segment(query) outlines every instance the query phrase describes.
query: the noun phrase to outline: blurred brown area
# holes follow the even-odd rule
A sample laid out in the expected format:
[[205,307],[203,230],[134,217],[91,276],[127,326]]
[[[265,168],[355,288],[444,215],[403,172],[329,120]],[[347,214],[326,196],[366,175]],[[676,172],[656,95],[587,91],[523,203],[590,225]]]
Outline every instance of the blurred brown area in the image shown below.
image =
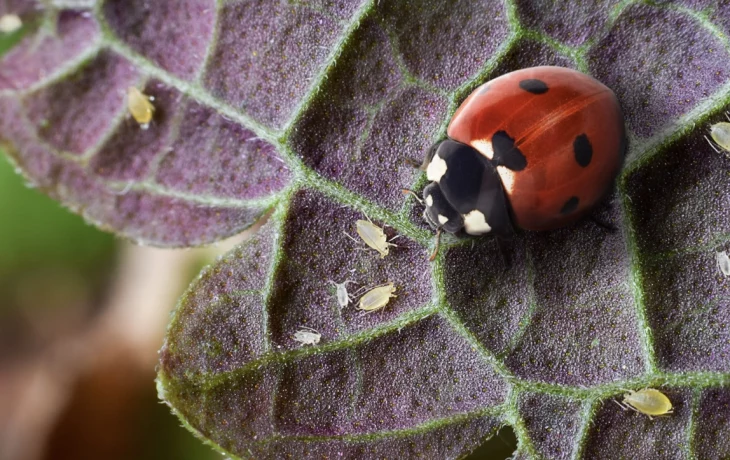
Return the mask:
[[[9,350],[3,350],[4,359],[0,363],[0,456],[2,460],[85,459],[177,458],[171,445],[159,445],[162,440],[154,433],[160,420],[167,424],[177,425],[178,421],[157,399],[154,380],[158,349],[161,345],[170,311],[202,263],[229,249],[235,241],[212,248],[192,250],[162,250],[123,244],[100,306],[84,304],[59,307],[61,319],[50,317],[40,321],[38,328],[47,330],[44,340],[24,340],[37,343],[31,347],[18,347],[16,356]],[[200,455],[194,458],[219,458],[214,452],[180,428],[180,435],[189,438],[186,444],[200,444]],[[57,298],[62,304],[70,298],[59,294]]]
[[155,380],[158,349],[162,344],[169,316],[177,300],[202,267],[246,238],[245,234],[204,249],[167,250],[136,246],[118,240],[91,227],[37,191],[27,188],[0,151],[0,460],[85,459],[167,459],[198,460],[217,459],[221,456],[192,436],[157,398]]

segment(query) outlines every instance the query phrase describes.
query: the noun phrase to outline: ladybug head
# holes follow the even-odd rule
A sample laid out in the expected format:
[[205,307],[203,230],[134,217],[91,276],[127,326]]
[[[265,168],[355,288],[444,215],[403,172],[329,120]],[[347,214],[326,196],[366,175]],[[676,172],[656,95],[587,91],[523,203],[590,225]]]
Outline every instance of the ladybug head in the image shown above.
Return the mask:
[[462,215],[457,212],[449,203],[444,196],[441,190],[438,182],[433,182],[423,189],[423,200],[425,207],[423,214],[425,220],[434,231],[441,229],[450,233],[457,233],[464,228],[464,221]]
[[472,235],[494,234],[507,239],[513,233],[508,204],[504,193],[500,176],[491,161],[471,146],[450,140],[446,140],[433,149],[427,161],[427,176],[432,182],[423,190],[424,218],[432,228],[455,234],[463,229],[465,233]]

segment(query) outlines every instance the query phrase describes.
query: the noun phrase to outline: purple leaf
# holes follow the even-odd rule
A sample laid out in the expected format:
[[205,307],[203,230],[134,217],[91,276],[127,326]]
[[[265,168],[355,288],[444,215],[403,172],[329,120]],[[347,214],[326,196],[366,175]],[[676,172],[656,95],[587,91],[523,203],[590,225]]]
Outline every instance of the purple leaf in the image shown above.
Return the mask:
[[518,402],[519,412],[524,421],[525,426],[536,451],[545,458],[568,458],[572,455],[578,436],[583,425],[581,406],[579,402],[568,398],[527,392],[523,392],[520,397]]
[[[723,458],[729,456],[730,280],[715,267],[716,252],[730,250],[730,153],[714,151],[704,138],[710,124],[724,120],[730,98],[729,8],[717,1],[635,2],[599,1],[572,4],[548,1],[321,0],[309,2],[184,0],[172,9],[165,2],[52,0],[42,3],[14,0],[0,5],[0,14],[19,14],[25,24],[23,40],[0,58],[0,143],[31,183],[95,224],[139,242],[164,246],[189,246],[210,243],[242,231],[271,210],[269,221],[248,241],[203,271],[180,301],[162,349],[158,385],[161,396],[190,429],[220,451],[235,458],[461,458],[509,424],[520,443],[514,458]],[[615,90],[625,114],[630,149],[614,193],[586,220],[553,232],[520,232],[511,242],[445,237],[436,263],[428,263],[433,234],[421,220],[422,208],[400,190],[423,188],[426,178],[410,165],[442,138],[451,115],[474,88],[513,69],[554,64],[587,72]],[[626,391],[646,388],[662,390],[674,405],[673,413],[653,419],[615,404]],[[383,259],[354,232],[357,219],[371,219],[395,245]],[[146,130],[131,118],[125,102],[129,86],[153,97],[154,117]],[[362,294],[390,282],[396,290],[381,310],[365,313],[357,309]],[[353,301],[341,308],[334,285],[346,282]],[[293,335],[305,329],[321,335],[317,344],[301,344]]]

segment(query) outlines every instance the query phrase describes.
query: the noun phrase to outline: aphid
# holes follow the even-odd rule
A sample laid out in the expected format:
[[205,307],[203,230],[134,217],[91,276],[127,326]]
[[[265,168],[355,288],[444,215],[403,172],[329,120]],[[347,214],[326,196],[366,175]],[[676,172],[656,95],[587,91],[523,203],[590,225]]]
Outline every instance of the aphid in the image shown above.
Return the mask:
[[376,311],[384,308],[389,302],[391,298],[398,297],[393,293],[397,290],[392,282],[374,288],[365,293],[359,300],[359,309],[368,312]]
[[0,17],[0,33],[7,34],[12,33],[18,30],[22,27],[22,21],[20,17],[16,14],[6,14]]
[[652,416],[656,416],[665,415],[673,413],[672,404],[668,397],[658,390],[649,388],[645,388],[638,391],[629,390],[623,397],[623,404],[614,400],[622,409],[626,410],[630,409],[646,415],[652,420]]
[[[719,122],[710,126],[710,136],[712,141],[705,136],[705,138],[713,149],[718,153],[724,152],[726,156],[730,156],[730,122]],[[726,113],[726,117],[730,120],[730,116]]]
[[319,343],[321,338],[321,334],[314,329],[304,326],[294,334],[294,340],[304,345],[315,345]]
[[155,109],[154,105],[151,102],[154,98],[143,93],[135,87],[128,87],[127,102],[129,112],[142,129],[147,129],[152,120]]
[[[379,253],[381,258],[385,258],[389,253],[389,248],[396,245],[388,241],[383,229],[375,225],[369,220],[356,220],[356,231],[363,241],[371,248],[375,250]],[[354,240],[351,236],[350,238]]]
[[730,258],[725,250],[720,252],[716,252],[716,259],[718,268],[724,276],[730,276]]
[[328,281],[336,287],[336,296],[337,302],[340,308],[344,308],[347,307],[352,298],[347,291],[346,285],[354,282],[350,280],[347,280],[342,283],[337,283],[332,280]]

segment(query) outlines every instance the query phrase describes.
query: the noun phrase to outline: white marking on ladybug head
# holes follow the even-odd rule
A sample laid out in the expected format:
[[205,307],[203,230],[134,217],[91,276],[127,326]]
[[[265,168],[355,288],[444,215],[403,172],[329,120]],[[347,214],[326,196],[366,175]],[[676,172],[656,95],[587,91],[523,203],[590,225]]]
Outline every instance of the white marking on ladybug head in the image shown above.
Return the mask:
[[435,182],[439,182],[442,177],[447,171],[447,165],[444,159],[440,158],[437,154],[432,159],[427,168],[427,176],[428,180]]
[[485,217],[483,213],[477,210],[474,210],[463,216],[464,220],[464,226],[466,233],[473,235],[479,235],[487,233],[491,231],[491,227],[486,221]]
[[508,194],[512,194],[514,187],[516,172],[504,166],[498,166],[497,171],[500,176],[504,191]]
[[439,222],[441,225],[445,225],[449,220],[447,217],[439,214],[437,217]]
[[425,199],[425,202],[428,207],[432,207],[433,205],[433,199],[432,195],[428,195]]
[[491,160],[493,159],[494,153],[491,140],[483,139],[481,140],[475,140],[471,142],[471,146],[488,159]]

